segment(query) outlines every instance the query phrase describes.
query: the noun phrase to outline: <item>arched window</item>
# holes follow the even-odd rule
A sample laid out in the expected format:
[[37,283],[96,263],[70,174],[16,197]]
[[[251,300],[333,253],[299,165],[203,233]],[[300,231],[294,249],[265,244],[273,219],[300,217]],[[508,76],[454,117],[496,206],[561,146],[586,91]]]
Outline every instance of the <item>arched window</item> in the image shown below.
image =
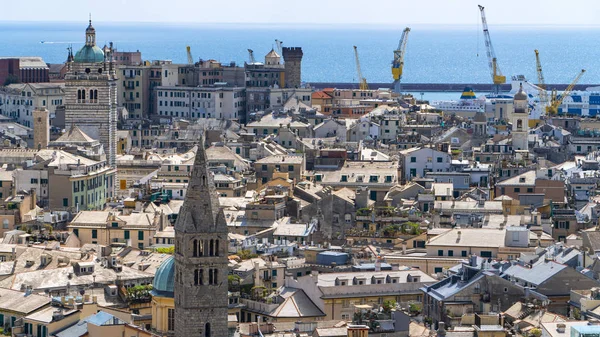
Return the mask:
[[218,269],[214,269],[213,272],[213,284],[216,285],[218,284]]
[[77,90],[77,99],[80,100],[82,99],[82,90],[78,89],[80,90]]
[[211,337],[211,328],[210,323],[206,323],[205,326],[205,337]]
[[194,285],[203,285],[203,269],[196,269],[194,272]]
[[215,241],[215,254],[214,254],[215,256],[219,256],[219,241],[217,238]]
[[212,238],[210,241],[209,252],[209,256],[214,256],[214,241]]
[[518,119],[517,122],[517,129],[522,129],[523,125],[522,125],[523,123],[521,119]]
[[86,99],[86,92],[83,88],[81,91],[81,99],[84,100]]
[[193,257],[197,257],[198,255],[198,241],[194,239],[193,242]]
[[201,257],[203,256],[203,249],[204,247],[203,240],[199,240],[198,243],[198,256]]
[[208,284],[211,285],[213,284],[213,269],[209,269],[209,275]]

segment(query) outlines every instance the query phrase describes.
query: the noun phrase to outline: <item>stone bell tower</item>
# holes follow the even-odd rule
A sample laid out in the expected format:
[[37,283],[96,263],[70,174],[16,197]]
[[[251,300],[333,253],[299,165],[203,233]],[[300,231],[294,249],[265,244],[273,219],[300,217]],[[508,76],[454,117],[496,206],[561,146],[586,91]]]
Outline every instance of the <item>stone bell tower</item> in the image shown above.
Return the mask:
[[521,85],[520,89],[514,96],[514,112],[512,116],[512,140],[513,150],[528,150],[529,116],[528,98]]
[[208,162],[202,141],[198,147],[186,197],[175,225],[175,280],[174,285],[175,307],[175,337],[217,337],[228,336],[227,320],[228,316],[228,262],[227,255],[228,243],[227,226],[223,211],[220,210],[218,198],[212,174],[208,168]]

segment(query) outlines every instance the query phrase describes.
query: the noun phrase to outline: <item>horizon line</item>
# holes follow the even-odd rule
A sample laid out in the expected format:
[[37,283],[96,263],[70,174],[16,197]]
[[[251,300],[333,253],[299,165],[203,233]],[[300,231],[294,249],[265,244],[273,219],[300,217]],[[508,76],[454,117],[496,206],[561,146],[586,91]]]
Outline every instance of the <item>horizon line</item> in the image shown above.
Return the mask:
[[[173,21],[143,21],[95,20],[93,21],[101,24],[146,25],[150,24],[155,25],[183,26],[187,25],[198,26],[220,25],[227,26],[279,26],[302,27],[343,27],[360,25],[356,29],[365,28],[403,27],[412,26],[439,27],[468,27],[479,26],[479,24],[461,23],[409,23],[405,24],[385,23],[360,23],[356,22],[340,23],[335,23],[285,22],[217,22]],[[539,23],[529,24],[525,23],[521,24],[513,23],[496,23],[492,26],[499,27],[511,27],[509,28],[524,27],[564,28],[568,27],[577,28],[600,28],[600,24],[579,24],[575,23],[571,24]],[[80,24],[87,23],[87,20],[82,21],[64,20],[1,20],[0,25],[12,24],[25,25],[34,23],[37,24],[54,24],[58,23],[65,24]]]

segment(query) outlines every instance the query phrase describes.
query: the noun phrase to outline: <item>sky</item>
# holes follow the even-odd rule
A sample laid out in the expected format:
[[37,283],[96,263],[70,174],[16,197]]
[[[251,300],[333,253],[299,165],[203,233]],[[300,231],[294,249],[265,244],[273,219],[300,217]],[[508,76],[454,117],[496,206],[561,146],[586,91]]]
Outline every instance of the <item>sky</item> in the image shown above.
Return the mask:
[[385,25],[400,26],[420,24],[451,25],[475,25],[480,20],[477,4],[486,6],[486,14],[489,25],[574,25],[579,26],[600,25],[600,1],[595,0],[394,0],[365,1],[361,0],[208,0],[41,0],[11,1],[5,0],[1,6],[5,9],[0,11],[0,21],[44,21],[79,22],[87,19],[90,12],[94,21],[105,22],[153,22],[176,23],[282,23],[324,25]]

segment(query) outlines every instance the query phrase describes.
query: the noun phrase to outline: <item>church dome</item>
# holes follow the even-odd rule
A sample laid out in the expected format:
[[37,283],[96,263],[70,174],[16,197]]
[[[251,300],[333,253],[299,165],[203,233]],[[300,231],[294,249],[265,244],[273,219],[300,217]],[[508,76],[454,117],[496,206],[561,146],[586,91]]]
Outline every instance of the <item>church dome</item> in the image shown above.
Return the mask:
[[519,91],[514,95],[514,100],[527,100],[528,98],[527,94],[523,91],[523,88],[521,83]]
[[84,45],[77,53],[74,58],[74,62],[79,63],[100,63],[104,62],[104,52],[97,46]]
[[157,270],[154,277],[152,293],[153,296],[168,297],[174,297],[174,276],[175,272],[174,257],[172,256],[163,261]]

